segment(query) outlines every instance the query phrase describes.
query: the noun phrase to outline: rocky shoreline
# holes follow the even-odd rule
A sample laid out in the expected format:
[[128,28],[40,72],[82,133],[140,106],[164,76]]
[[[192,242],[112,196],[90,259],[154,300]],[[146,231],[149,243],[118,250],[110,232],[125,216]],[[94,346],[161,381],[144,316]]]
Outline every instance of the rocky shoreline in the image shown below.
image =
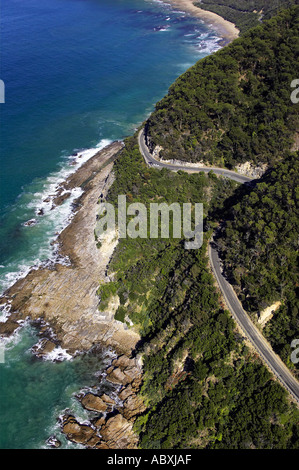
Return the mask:
[[[62,431],[70,441],[80,444],[87,448],[106,449],[132,449],[137,447],[138,439],[133,430],[133,425],[137,416],[145,410],[145,406],[142,399],[138,394],[142,380],[142,371],[138,359],[129,357],[125,355],[121,355],[112,361],[112,363],[107,369],[105,373],[105,380],[109,382],[115,386],[118,399],[105,393],[100,394],[94,393],[89,391],[80,398],[81,405],[87,410],[97,414],[87,423],[82,424],[71,414],[64,414],[61,418],[60,426]],[[53,446],[56,447],[57,443],[52,439],[54,442]]]
[[[52,209],[56,210],[71,196],[73,188],[81,188],[81,194],[73,206],[73,216],[71,222],[57,237],[54,243],[59,258],[70,260],[66,263],[56,263],[32,269],[26,276],[7,289],[0,299],[0,307],[5,308],[9,314],[6,320],[0,323],[0,337],[10,336],[28,319],[38,327],[40,340],[31,351],[39,358],[63,349],[70,356],[87,352],[97,345],[110,348],[118,355],[105,372],[105,380],[114,386],[119,397],[117,401],[106,394],[102,396],[89,392],[81,397],[82,406],[99,414],[88,424],[80,424],[74,416],[65,414],[61,422],[61,429],[68,439],[89,448],[135,448],[138,440],[132,429],[135,418],[144,408],[142,401],[137,395],[142,379],[142,367],[139,359],[131,357],[136,344],[140,338],[138,333],[115,319],[113,307],[106,312],[100,312],[98,306],[100,301],[97,291],[101,282],[110,282],[106,275],[109,262],[118,242],[117,238],[107,239],[98,247],[94,232],[96,224],[99,200],[104,200],[113,181],[113,163],[123,146],[123,142],[114,142],[92,157],[60,184],[52,200]],[[47,442],[50,447],[58,447],[60,442],[52,435]]]

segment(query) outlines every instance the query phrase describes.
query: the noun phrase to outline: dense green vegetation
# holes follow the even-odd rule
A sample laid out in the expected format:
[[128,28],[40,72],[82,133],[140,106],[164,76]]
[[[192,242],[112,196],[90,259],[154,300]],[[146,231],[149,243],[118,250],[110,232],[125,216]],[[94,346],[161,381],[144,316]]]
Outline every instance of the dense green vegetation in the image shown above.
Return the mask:
[[160,158],[191,161],[204,161],[220,166],[234,167],[238,163],[250,161],[255,164],[266,163],[270,165],[279,160],[285,150],[291,149],[298,126],[298,105],[293,104],[290,98],[292,81],[299,76],[298,50],[299,40],[299,6],[284,11],[276,17],[249,31],[228,46],[198,62],[185,73],[170,87],[168,95],[159,102],[146,124],[149,147],[161,146]]
[[[139,325],[143,334],[147,335],[152,328],[160,328],[160,324],[149,319],[147,311],[148,300],[144,294],[148,291],[154,291],[158,299],[163,293],[168,281],[168,275],[174,268],[176,262],[178,246],[182,243],[182,239],[172,238],[172,224],[169,239],[131,238],[122,239],[118,245],[110,265],[110,271],[114,273],[114,282],[102,285],[99,292],[102,301],[100,307],[103,311],[107,306],[111,295],[118,295],[120,299],[120,306],[116,314],[116,318],[124,321],[125,315],[129,315],[130,320]],[[126,145],[121,157],[114,166],[116,181],[110,190],[108,199],[116,208],[118,202],[117,198],[119,194],[126,195],[127,203],[142,202],[149,210],[149,204],[153,202],[170,204],[174,202],[183,203],[189,202],[194,203],[199,202],[204,204],[205,215],[211,203],[221,211],[224,200],[224,195],[230,196],[236,187],[237,183],[227,180],[219,180],[211,173],[208,177],[203,173],[189,175],[181,171],[174,173],[164,169],[160,171],[146,166],[140,154],[135,137],[126,139]],[[212,227],[213,222],[209,222]]]
[[298,446],[296,419],[298,412],[288,406],[286,399],[286,394],[280,386],[272,380],[271,375],[262,364],[251,356],[242,338],[238,333],[228,312],[219,306],[219,299],[213,284],[213,278],[207,266],[207,259],[204,249],[186,254],[181,251],[180,261],[171,277],[164,295],[149,306],[148,313],[155,323],[161,324],[158,330],[140,349],[143,354],[145,377],[142,391],[149,409],[137,421],[136,428],[140,434],[140,447],[145,448],[291,448]]
[[258,25],[260,21],[268,19],[277,14],[281,8],[287,8],[295,4],[298,4],[298,0],[278,0],[274,1],[258,0],[203,0],[194,3],[201,8],[213,12],[221,16],[227,20],[235,24],[240,31],[241,34],[251,28]]
[[[188,174],[181,171],[175,173],[146,166],[139,152],[136,135],[128,139],[114,166],[115,179],[108,196],[108,201],[117,204],[118,195],[126,195],[128,203],[141,202],[148,207],[151,202],[204,203],[204,245],[198,250],[185,250],[183,238],[129,238],[120,240],[109,267],[111,281],[99,286],[100,309],[105,310],[113,296],[118,296],[120,304],[115,318],[140,331],[141,339],[135,352],[143,357],[144,371],[141,393],[148,408],[135,422],[135,430],[140,435],[140,448],[168,449],[181,448],[231,449],[248,448],[270,449],[279,448],[295,449],[299,446],[299,410],[289,399],[288,394],[251,350],[223,304],[208,263],[207,244],[212,232],[216,231],[226,271],[246,309],[253,315],[279,299],[283,304],[263,330],[273,346],[290,368],[290,345],[298,331],[298,267],[297,263],[298,223],[298,153],[290,151],[298,125],[298,107],[290,101],[290,82],[299,76],[296,54],[298,47],[298,8],[292,8],[249,32],[221,51],[201,61],[177,80],[146,124],[150,146],[162,145],[162,157],[196,161],[203,159],[214,164],[232,166],[237,162],[268,163],[271,167],[256,185],[243,186],[210,173]],[[257,7],[258,1],[253,1],[252,8]],[[229,7],[237,4],[232,0]]]
[[204,202],[205,212],[205,243],[200,250],[185,250],[183,239],[121,239],[108,269],[114,280],[100,287],[101,308],[105,309],[110,296],[119,295],[120,303],[116,318],[129,324],[131,320],[141,333],[141,341],[135,352],[142,355],[144,364],[144,379],[141,391],[148,409],[136,420],[135,429],[140,434],[140,448],[296,448],[298,444],[298,410],[287,402],[287,394],[272,376],[258,358],[252,355],[229,314],[221,303],[208,264],[206,242],[216,225],[214,219],[216,214],[228,212],[227,201],[234,200],[238,185],[228,180],[216,178],[212,173],[189,175],[183,172],[173,173],[146,167],[136,145],[136,137],[126,139],[126,145],[115,166],[115,181],[109,193],[109,201],[116,203],[118,194],[126,194],[128,202],[159,200],[169,203],[179,201]]
[[298,259],[299,201],[298,185],[299,177],[299,153],[295,152],[285,156],[282,162],[276,165],[261,178],[253,189],[236,204],[232,208],[229,214],[231,220],[227,221],[225,228],[219,233],[219,244],[222,248],[222,253],[227,273],[239,294],[239,298],[248,312],[257,313],[277,301],[282,301],[282,306],[268,325],[265,331],[274,348],[290,367],[291,342],[298,336],[299,327],[298,308]]

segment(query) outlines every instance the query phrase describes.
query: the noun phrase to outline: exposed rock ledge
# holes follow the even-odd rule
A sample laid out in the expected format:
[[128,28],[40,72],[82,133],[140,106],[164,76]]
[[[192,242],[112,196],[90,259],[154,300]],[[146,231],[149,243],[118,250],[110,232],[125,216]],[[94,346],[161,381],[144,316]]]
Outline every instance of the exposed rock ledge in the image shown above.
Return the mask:
[[239,173],[248,177],[255,178],[253,179],[261,178],[268,168],[268,164],[260,164],[255,166],[250,162],[249,161],[242,164],[239,164],[235,166],[235,170]]
[[259,313],[258,319],[258,323],[263,327],[265,326],[268,321],[272,318],[274,314],[278,309],[281,305],[281,301],[278,301],[276,302]]
[[112,361],[112,365],[108,367],[106,379],[110,382],[118,385],[118,403],[112,398],[105,394],[99,396],[90,392],[86,393],[81,400],[81,404],[86,409],[98,413],[98,415],[88,422],[81,423],[72,415],[64,415],[61,420],[61,429],[68,439],[87,448],[108,449],[131,449],[137,447],[138,439],[133,430],[133,425],[137,416],[143,412],[146,408],[141,398],[138,394],[142,380],[141,369],[139,362],[136,358],[130,358],[122,354],[120,357]]
[[[56,264],[52,267],[41,267],[30,271],[27,276],[17,281],[13,286],[8,289],[0,299],[0,304],[10,305],[11,314],[5,323],[0,323],[0,334],[9,335],[19,326],[19,321],[29,318],[33,320],[42,319],[52,327],[61,347],[73,354],[77,351],[88,350],[95,344],[100,343],[111,347],[119,353],[130,353],[140,336],[132,330],[128,330],[123,324],[114,320],[109,312],[105,315],[97,310],[99,301],[97,294],[99,283],[105,281],[105,271],[117,242],[107,244],[97,249],[94,233],[99,198],[105,196],[113,180],[112,170],[114,161],[123,144],[119,142],[114,142],[91,158],[66,180],[61,189],[67,191],[79,186],[85,191],[76,202],[75,214],[70,224],[62,231],[57,240],[61,255],[70,259],[70,265]],[[56,204],[64,202],[56,200]]]
[[[31,350],[39,357],[46,356],[58,347],[73,355],[80,351],[89,351],[94,345],[109,346],[120,355],[106,371],[106,378],[119,392],[118,405],[113,398],[103,394],[99,396],[88,392],[82,399],[82,406],[94,413],[99,413],[98,417],[88,424],[80,424],[74,416],[65,415],[62,420],[62,430],[70,440],[90,448],[136,448],[138,438],[133,431],[133,423],[136,416],[144,410],[143,402],[137,395],[141,382],[141,367],[137,359],[129,358],[140,338],[134,330],[115,320],[111,311],[99,312],[97,290],[100,283],[106,281],[106,269],[118,240],[105,240],[98,249],[94,234],[99,198],[104,199],[113,180],[112,170],[114,161],[123,144],[119,142],[115,142],[91,158],[66,180],[59,189],[59,194],[63,193],[69,196],[73,188],[80,186],[84,191],[76,203],[74,216],[71,222],[59,235],[57,241],[61,257],[67,256],[70,261],[69,265],[56,264],[51,267],[42,267],[34,269],[8,289],[0,299],[0,306],[5,305],[11,313],[6,322],[0,323],[0,335],[11,335],[20,325],[20,321],[28,318],[39,327],[42,340]],[[47,442],[50,447],[58,447],[60,443],[55,436],[50,436]],[[53,211],[66,200],[58,195],[53,206]]]

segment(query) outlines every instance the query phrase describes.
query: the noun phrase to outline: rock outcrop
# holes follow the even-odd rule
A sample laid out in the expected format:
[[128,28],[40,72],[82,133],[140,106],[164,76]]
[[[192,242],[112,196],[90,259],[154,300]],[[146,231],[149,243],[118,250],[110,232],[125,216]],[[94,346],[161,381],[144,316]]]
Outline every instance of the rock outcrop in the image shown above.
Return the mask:
[[58,190],[59,195],[54,202],[59,205],[72,189],[80,187],[83,191],[76,204],[71,222],[58,236],[55,248],[63,259],[69,259],[70,263],[57,263],[51,266],[35,268],[6,291],[0,299],[0,306],[9,305],[11,316],[4,322],[0,324],[0,334],[9,335],[19,326],[18,321],[29,318],[33,320],[42,319],[51,325],[62,348],[72,355],[79,351],[86,351],[98,343],[111,347],[119,353],[130,354],[139,338],[138,334],[113,318],[111,312],[98,312],[99,299],[97,293],[100,282],[106,282],[106,270],[117,243],[117,239],[105,244],[100,248],[97,247],[94,234],[99,198],[105,198],[113,179],[113,162],[124,144],[115,141],[86,162],[62,184]]
[[[39,326],[41,339],[32,349],[33,353],[40,357],[55,353],[58,348],[62,348],[68,354],[74,355],[78,352],[87,351],[98,345],[111,348],[119,355],[106,371],[106,379],[110,389],[114,388],[113,397],[106,393],[89,392],[80,397],[82,405],[90,415],[90,421],[82,423],[72,415],[67,414],[62,417],[61,429],[68,439],[87,448],[135,448],[138,440],[133,431],[134,419],[146,409],[138,395],[142,379],[142,371],[139,362],[130,356],[140,338],[139,334],[122,323],[114,320],[113,312],[98,312],[99,299],[97,293],[100,282],[107,282],[107,267],[118,241],[113,239],[104,242],[98,248],[95,237],[95,229],[98,211],[98,200],[105,198],[113,179],[112,169],[114,160],[122,147],[122,143],[115,142],[100,152],[85,163],[59,187],[52,210],[59,210],[58,206],[68,197],[73,188],[81,187],[83,192],[76,202],[71,223],[60,233],[55,241],[55,248],[63,259],[69,259],[68,263],[58,263],[48,266],[35,267],[25,276],[8,289],[0,299],[0,306],[9,308],[10,315],[6,321],[0,324],[0,334],[8,336],[20,327],[20,322],[29,319]],[[58,445],[52,435],[46,444],[54,447]],[[115,389],[120,396],[116,400]]]
[[82,406],[86,409],[91,411],[100,412],[106,412],[110,406],[102,400],[99,396],[95,395],[92,393],[87,393],[83,398],[81,401]]
[[120,413],[115,416],[111,417],[101,429],[101,436],[108,448],[113,449],[131,449],[136,447],[138,440],[134,434],[132,430],[132,423],[125,419]]
[[56,348],[56,344],[52,341],[48,339],[44,338],[41,341],[32,347],[32,352],[38,357],[43,357],[50,353]]
[[266,164],[253,165],[252,163],[248,161],[242,164],[239,164],[235,166],[235,170],[240,174],[256,179],[260,178],[266,171],[268,169],[268,165]]
[[49,437],[46,442],[47,446],[51,447],[52,448],[59,448],[61,446],[61,442],[57,439],[55,435],[53,435]]
[[101,439],[97,434],[96,430],[89,425],[81,424],[72,416],[66,416],[62,429],[67,438],[73,442],[80,444],[86,447],[95,447],[99,444]]
[[117,401],[106,393],[99,396],[88,391],[81,399],[81,403],[84,408],[93,412],[98,412],[99,416],[95,417],[93,416],[89,423],[80,424],[74,416],[64,416],[62,422],[62,430],[68,439],[89,448],[124,449],[132,449],[137,447],[138,439],[133,430],[133,425],[138,415],[144,412],[146,408],[139,393],[142,380],[142,369],[137,359],[129,357],[125,355],[122,355],[113,360],[111,365],[106,370],[106,379],[108,383],[113,383],[117,390],[118,399]]

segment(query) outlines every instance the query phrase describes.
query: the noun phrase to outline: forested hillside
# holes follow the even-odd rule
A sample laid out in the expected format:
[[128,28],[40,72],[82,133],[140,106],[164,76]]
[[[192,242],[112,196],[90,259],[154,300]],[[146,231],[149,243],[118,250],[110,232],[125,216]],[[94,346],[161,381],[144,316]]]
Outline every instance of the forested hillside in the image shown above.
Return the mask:
[[262,0],[202,0],[194,5],[198,5],[201,8],[218,14],[227,20],[235,24],[238,28],[241,34],[251,28],[258,25],[260,21],[268,19],[277,14],[281,8],[287,8],[295,4],[298,4],[298,0],[276,0],[272,1]]
[[176,159],[188,161],[201,161],[220,166],[234,167],[237,163],[252,162],[256,165],[262,163],[271,165],[282,158],[282,153],[292,148],[299,122],[298,117],[299,105],[291,102],[291,82],[299,76],[298,48],[299,44],[299,7],[294,7],[251,30],[225,48],[200,61],[180,77],[170,88],[168,95],[159,102],[146,124],[146,131],[149,145],[152,150],[157,146],[161,147],[160,157],[166,159]]
[[299,327],[298,307],[298,282],[299,278],[298,265],[299,202],[298,182],[299,178],[299,152],[284,155],[281,163],[277,164],[262,177],[253,189],[236,204],[232,208],[229,214],[230,220],[226,222],[225,227],[219,235],[219,244],[221,248],[227,274],[233,284],[246,310],[254,315],[260,312],[277,301],[281,301],[282,305],[268,324],[264,331],[274,348],[281,356],[284,361],[290,366],[291,342],[298,337]]
[[[129,237],[121,240],[116,249],[110,265],[110,270],[113,274],[114,281],[102,285],[99,290],[101,300],[100,309],[104,310],[107,306],[111,295],[118,295],[120,299],[120,306],[116,314],[117,319],[125,321],[125,317],[139,325],[140,330],[144,336],[150,336],[154,331],[158,331],[162,325],[158,317],[153,321],[149,316],[147,291],[158,298],[162,296],[168,282],[170,273],[174,270],[179,257],[183,253],[178,248],[184,244],[182,239],[172,238],[172,228],[170,228],[170,238],[142,238],[133,239]],[[204,173],[190,175],[181,171],[175,173],[165,169],[161,171],[146,166],[140,154],[135,136],[126,140],[126,145],[121,157],[115,164],[114,169],[116,180],[109,192],[109,197],[108,201],[117,207],[117,198],[120,193],[126,195],[127,203],[142,202],[149,209],[150,203],[165,203],[170,204],[174,202],[181,204],[188,202],[192,203],[201,202],[204,206],[204,215],[207,216],[210,207],[217,208],[221,211],[226,197],[231,196],[238,185],[234,182],[226,179],[219,179],[211,174],[207,177]],[[173,298],[180,297],[180,291],[173,291]]]
[[191,161],[200,161],[232,167],[239,162],[267,163],[271,167],[256,185],[243,186],[210,173],[187,174],[181,171],[175,173],[146,166],[138,148],[137,135],[127,139],[114,168],[115,180],[109,192],[108,201],[116,204],[118,194],[125,194],[128,203],[142,202],[148,207],[151,202],[204,203],[204,245],[198,250],[185,250],[184,239],[129,238],[120,240],[112,258],[108,271],[111,281],[99,287],[100,311],[109,308],[111,299],[118,297],[119,303],[115,318],[140,332],[141,339],[135,352],[143,358],[143,381],[141,391],[146,407],[135,423],[141,448],[160,449],[201,448],[254,449],[299,448],[298,408],[289,401],[289,396],[249,346],[223,303],[208,262],[207,242],[216,230],[226,271],[246,309],[253,315],[278,299],[282,304],[264,330],[273,347],[290,367],[290,345],[298,331],[298,303],[296,296],[298,285],[297,255],[298,229],[298,152],[291,152],[298,123],[298,105],[291,103],[291,81],[299,76],[297,59],[298,45],[298,8],[294,7],[249,32],[219,52],[201,61],[178,79],[146,123],[149,145],[163,147],[160,157]]
[[109,202],[117,203],[117,194],[126,194],[128,203],[140,201],[147,205],[151,202],[204,202],[205,226],[204,246],[197,250],[185,250],[183,239],[133,239],[129,238],[120,240],[109,267],[109,274],[114,280],[99,287],[100,309],[104,311],[112,297],[119,296],[120,305],[116,313],[117,319],[139,330],[142,337],[135,353],[143,357],[143,383],[141,392],[147,408],[135,422],[135,429],[140,437],[140,447],[153,449],[192,448],[296,448],[298,444],[298,409],[288,402],[287,394],[257,357],[248,348],[230,315],[222,303],[208,264],[206,243],[216,225],[213,214],[226,212],[226,200],[233,200],[238,184],[214,175],[177,173],[147,167],[139,153],[136,136],[126,140],[126,144],[115,166],[115,181],[109,193]]

